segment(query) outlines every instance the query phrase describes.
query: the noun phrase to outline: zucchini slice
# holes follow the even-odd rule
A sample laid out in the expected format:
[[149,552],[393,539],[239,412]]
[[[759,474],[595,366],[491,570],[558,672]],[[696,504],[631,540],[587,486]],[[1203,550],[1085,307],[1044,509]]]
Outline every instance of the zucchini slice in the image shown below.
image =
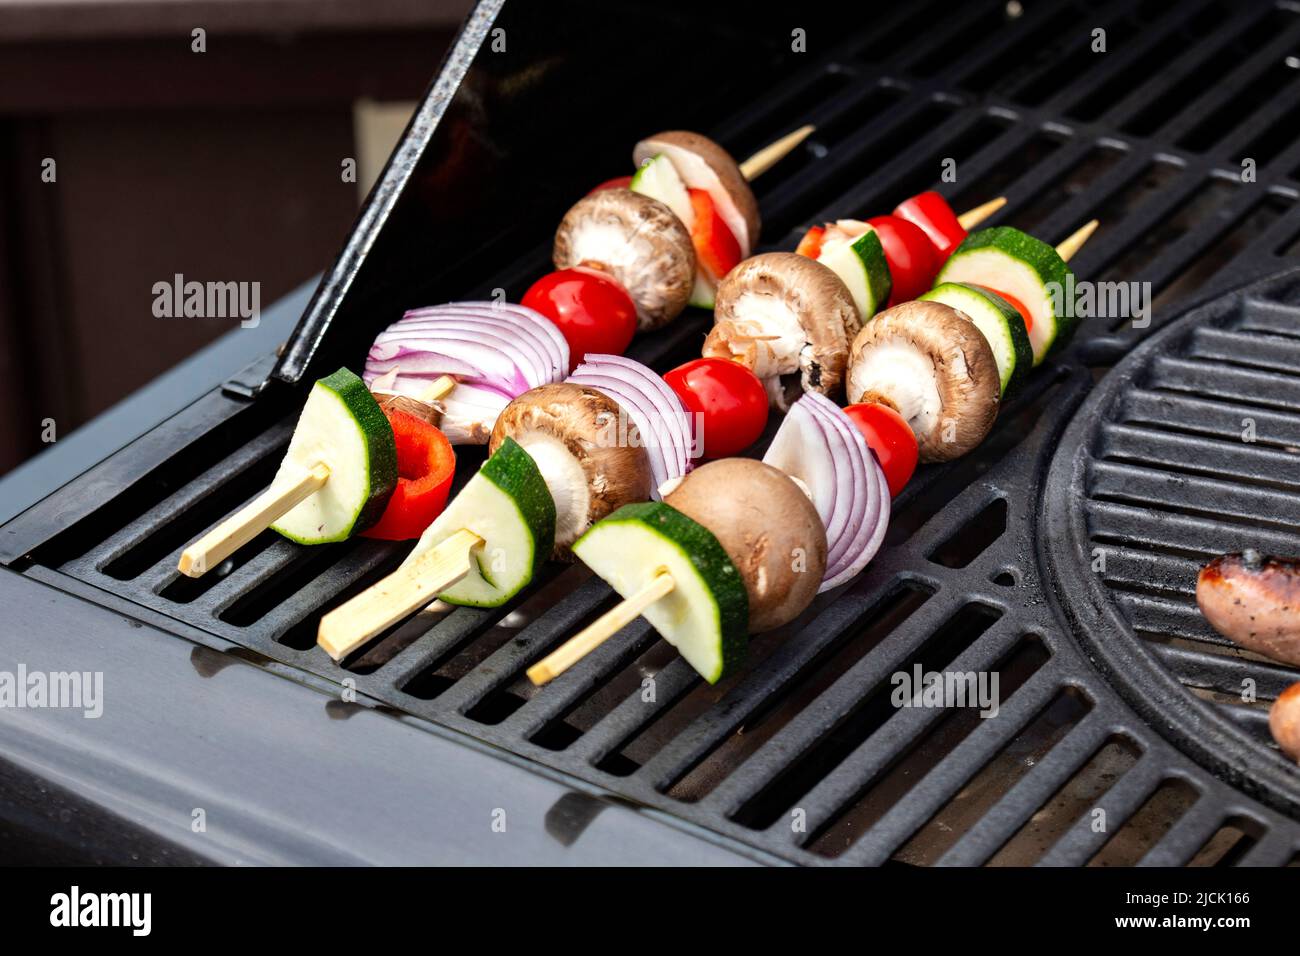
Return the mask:
[[995,227],[971,233],[955,250],[938,275],[936,285],[948,282],[970,283],[986,287],[1011,296],[1023,303],[1033,320],[1028,332],[1033,354],[1033,365],[1038,366],[1050,351],[1063,347],[1079,322],[1071,303],[1064,301],[1066,290],[1074,287],[1067,279],[1071,273],[1067,265],[1050,245],[1012,227]]
[[330,468],[330,476],[323,486],[277,520],[271,527],[282,535],[305,545],[341,541],[377,523],[398,480],[398,470],[395,437],[384,413],[361,379],[345,367],[314,383],[272,486],[296,481],[303,472],[322,462]]
[[892,283],[887,260],[879,236],[869,226],[866,232],[851,241],[834,242],[823,246],[817,260],[835,272],[849,289],[863,321],[872,318],[889,299]]
[[672,163],[663,153],[655,155],[640,166],[633,176],[628,188],[662,202],[670,208],[690,231],[694,220],[693,209],[687,189]]
[[638,592],[664,569],[674,576],[675,589],[646,609],[642,616],[710,683],[715,683],[742,662],[747,648],[748,596],[739,572],[713,534],[700,524],[660,501],[626,505],[595,525],[573,545],[574,554],[624,598]]
[[541,474],[531,456],[513,439],[507,438],[426,531],[406,559],[406,564],[463,528],[481,537],[485,543],[474,549],[474,563],[469,575],[438,596],[447,603],[484,607],[501,606],[529,583],[553,551],[557,510]]
[[919,299],[937,301],[955,308],[969,318],[981,332],[989,343],[999,370],[1001,393],[1005,394],[1020,383],[1029,372],[1033,364],[1032,346],[1023,319],[1018,310],[995,292],[980,286],[964,283],[949,282],[938,285]]

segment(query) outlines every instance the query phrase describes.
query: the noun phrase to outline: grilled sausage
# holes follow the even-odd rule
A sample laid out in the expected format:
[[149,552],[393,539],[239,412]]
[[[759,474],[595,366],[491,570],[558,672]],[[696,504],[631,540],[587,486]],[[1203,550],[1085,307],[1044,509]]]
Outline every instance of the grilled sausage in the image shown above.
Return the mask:
[[1284,753],[1293,760],[1300,761],[1300,682],[1286,689],[1275,701],[1270,710],[1269,725],[1272,735]]
[[1300,560],[1269,557],[1250,549],[1239,554],[1227,554],[1213,560],[1200,571],[1197,586],[1197,601],[1207,620],[1219,632],[1245,648],[1287,664],[1300,665]]

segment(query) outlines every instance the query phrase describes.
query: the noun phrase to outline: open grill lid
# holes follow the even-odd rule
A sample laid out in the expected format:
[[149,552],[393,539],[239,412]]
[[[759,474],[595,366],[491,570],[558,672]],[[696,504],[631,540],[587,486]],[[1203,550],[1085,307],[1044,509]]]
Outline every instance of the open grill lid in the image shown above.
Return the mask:
[[794,65],[779,53],[789,32],[773,4],[703,6],[686,13],[670,4],[629,3],[615,17],[598,2],[572,2],[563,7],[480,0],[463,26],[369,196],[341,252],[321,282],[269,376],[263,363],[246,370],[226,385],[233,394],[256,395],[273,379],[295,385],[324,368],[356,362],[375,333],[410,308],[467,296],[472,287],[485,299],[503,293],[516,300],[544,267],[536,255],[538,223],[556,224],[572,202],[600,180],[631,168],[631,146],[647,132],[727,113],[733,103],[745,102],[755,85],[789,73]]

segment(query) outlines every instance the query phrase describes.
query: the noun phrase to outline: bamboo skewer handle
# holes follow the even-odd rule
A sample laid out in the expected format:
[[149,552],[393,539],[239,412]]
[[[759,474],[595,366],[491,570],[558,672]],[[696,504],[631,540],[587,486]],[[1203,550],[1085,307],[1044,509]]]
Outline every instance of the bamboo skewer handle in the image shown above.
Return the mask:
[[471,570],[474,548],[482,544],[482,538],[463,528],[323,617],[319,625],[317,642],[335,661],[340,660],[370,639],[408,615],[431,603],[437,595],[464,578]]
[[740,171],[746,180],[751,181],[765,172],[787,155],[814,131],[815,127],[811,125],[805,125],[759,150],[739,165]]
[[455,388],[458,383],[456,379],[449,375],[443,375],[432,383],[418,396],[418,400],[427,404],[431,404],[446,396]]
[[969,231],[1001,209],[1007,202],[1006,197],[1000,196],[973,208],[958,216],[958,223],[964,230]]
[[314,467],[304,472],[295,483],[287,485],[272,485],[254,500],[187,547],[179,558],[178,571],[190,577],[199,577],[251,540],[281,517],[324,485],[330,476],[330,466],[318,462]]
[[622,601],[528,670],[527,675],[536,686],[544,685],[571,667],[619,630],[640,615],[645,609],[671,592],[676,585],[671,573],[663,570],[639,591]]
[[1064,262],[1069,262],[1079,251],[1099,226],[1099,220],[1093,219],[1081,227],[1059,244],[1055,249]]

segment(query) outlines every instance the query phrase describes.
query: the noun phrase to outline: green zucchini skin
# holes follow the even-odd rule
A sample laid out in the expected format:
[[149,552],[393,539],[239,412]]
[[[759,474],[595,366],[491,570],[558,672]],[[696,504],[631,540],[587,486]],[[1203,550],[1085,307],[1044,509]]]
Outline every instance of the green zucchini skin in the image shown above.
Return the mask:
[[374,525],[382,516],[399,477],[395,437],[386,415],[360,377],[344,367],[318,381],[322,386],[331,390],[340,398],[364,433],[367,456],[366,466],[370,477],[370,493],[350,534],[356,534]]
[[[875,296],[875,308],[873,315],[879,312],[889,300],[892,290],[892,278],[888,265],[888,261],[878,234],[873,228],[851,243],[855,253],[862,262],[867,276],[868,287]],[[864,321],[874,316],[863,316]]]
[[[716,674],[702,676],[713,684],[743,664],[748,647],[748,595],[740,573],[716,538],[707,528],[663,502],[642,502],[625,505],[608,516],[582,536],[589,537],[602,525],[625,523],[640,524],[677,547],[685,555],[710,592],[718,612],[721,666]],[[581,537],[574,545],[574,553],[581,557]]]
[[1033,351],[1023,318],[1018,310],[994,291],[977,285],[963,282],[950,282],[939,284],[920,298],[924,300],[938,301],[963,311],[963,300],[967,295],[978,297],[999,314],[999,324],[1010,340],[1012,355],[1012,369],[1003,389],[1003,395],[1012,393],[1027,377],[1033,365]]
[[[1033,270],[1047,295],[1047,287],[1054,286],[1064,299],[1066,291],[1074,288],[1073,272],[1052,246],[1022,231],[1009,226],[999,226],[973,232],[955,249],[936,280],[936,285],[948,281],[972,281],[967,277],[957,278],[949,275],[949,267],[958,262],[964,254],[985,249],[995,250],[1020,261]],[[1079,321],[1072,303],[1065,303],[1066,309],[1052,309],[1055,327],[1051,342],[1042,354],[1044,357],[1064,347],[1072,336]],[[987,283],[996,289],[996,282],[991,280]]]
[[556,511],[554,501],[534,460],[517,442],[508,436],[480,469],[480,474],[495,485],[514,500],[528,526],[533,530],[534,550],[532,564],[534,576],[539,572],[553,551],[556,525]]
[[365,463],[361,463],[368,478],[367,495],[350,528],[332,537],[306,540],[285,530],[276,523],[271,527],[287,538],[301,544],[315,544],[342,541],[374,525],[382,516],[399,477],[395,439],[391,426],[378,403],[360,378],[345,367],[317,381],[315,385],[333,393],[356,423],[364,438]]

